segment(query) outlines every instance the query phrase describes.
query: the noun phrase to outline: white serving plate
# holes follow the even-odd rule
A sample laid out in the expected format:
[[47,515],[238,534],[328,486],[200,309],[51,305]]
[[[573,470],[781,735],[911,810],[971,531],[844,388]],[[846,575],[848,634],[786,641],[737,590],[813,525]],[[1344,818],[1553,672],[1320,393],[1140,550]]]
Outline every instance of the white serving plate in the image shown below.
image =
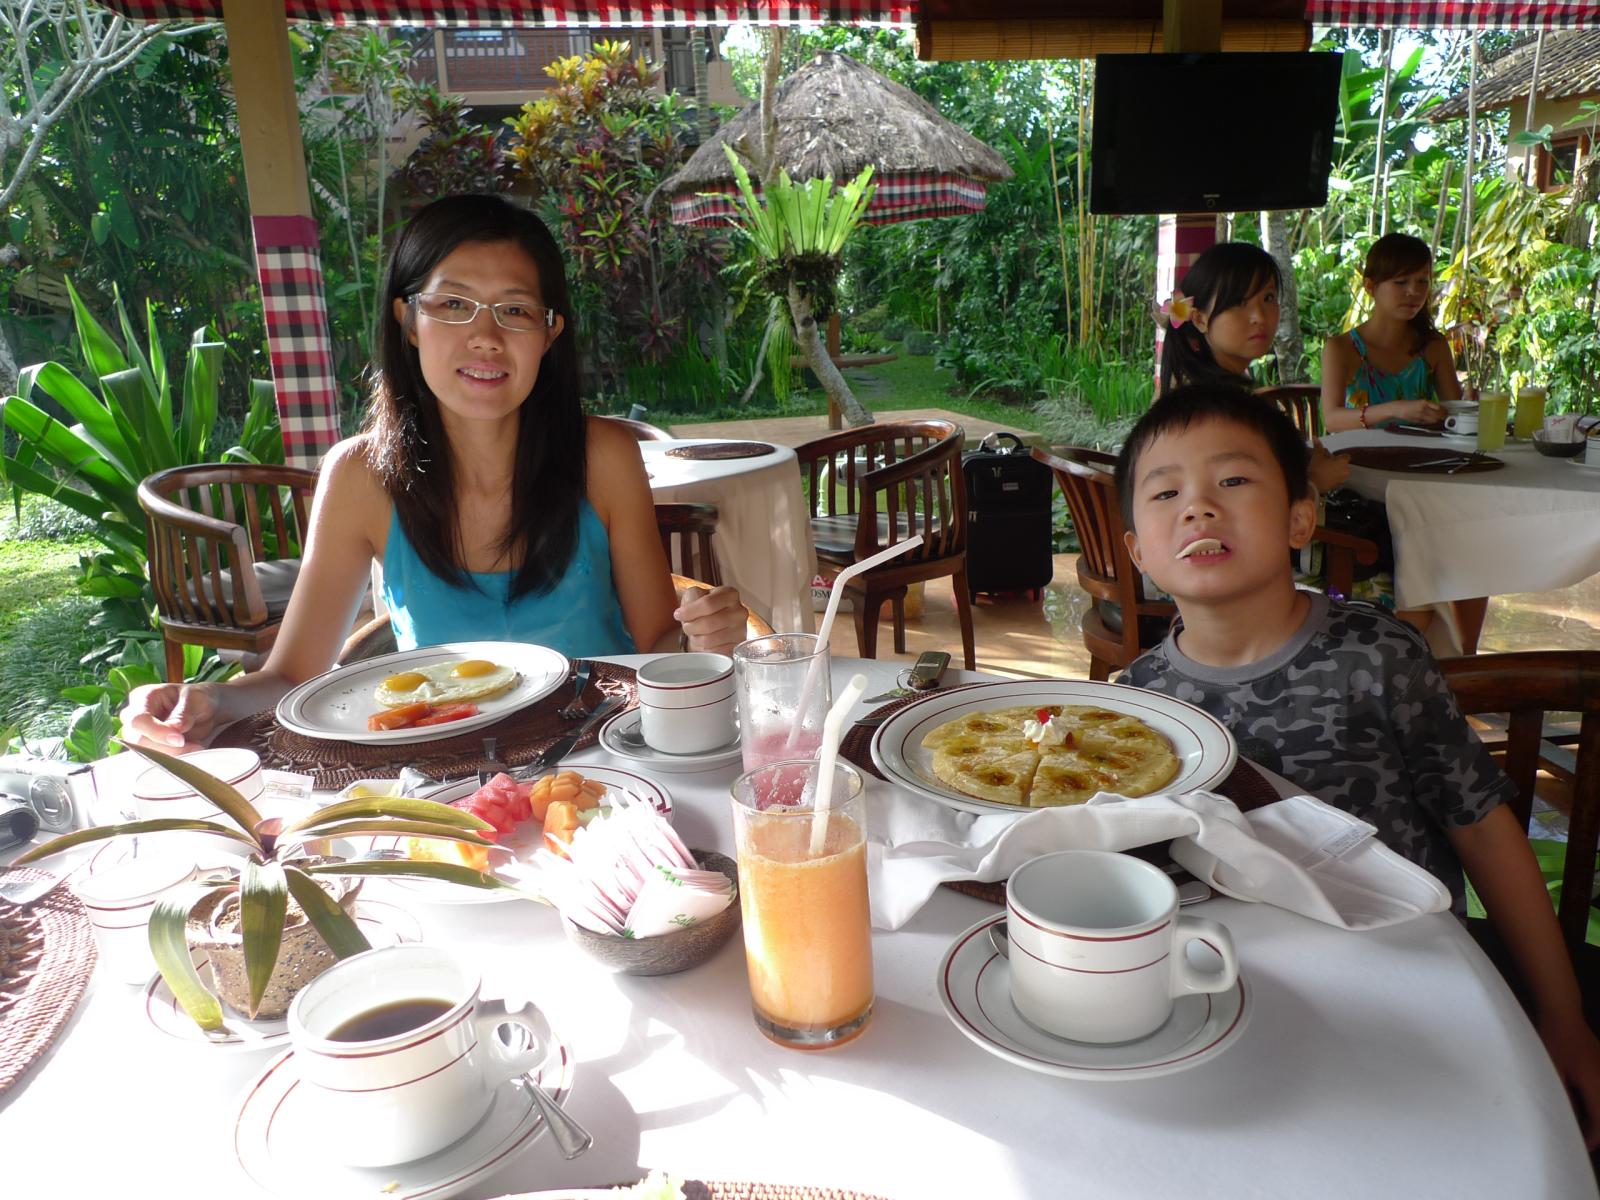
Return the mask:
[[956,809],[977,813],[1038,811],[1030,808],[983,800],[963,794],[937,778],[932,769],[933,752],[922,747],[922,738],[937,726],[972,712],[1013,706],[1092,705],[1139,718],[1168,739],[1180,760],[1179,772],[1161,791],[1180,792],[1212,788],[1227,778],[1235,763],[1238,748],[1230,731],[1213,716],[1193,706],[1164,695],[1131,686],[1090,681],[1048,680],[983,684],[935,694],[907,706],[880,725],[871,743],[872,760],[888,781]]
[[[569,677],[571,664],[566,657],[549,648],[526,643],[485,641],[453,643],[392,653],[335,668],[296,687],[279,701],[275,715],[280,725],[304,736],[364,744],[410,744],[447,738],[488,726],[552,693]],[[381,709],[372,695],[385,678],[398,673],[454,659],[483,659],[514,668],[520,675],[510,691],[478,703],[478,715],[438,726],[380,731],[367,730],[367,718]]]

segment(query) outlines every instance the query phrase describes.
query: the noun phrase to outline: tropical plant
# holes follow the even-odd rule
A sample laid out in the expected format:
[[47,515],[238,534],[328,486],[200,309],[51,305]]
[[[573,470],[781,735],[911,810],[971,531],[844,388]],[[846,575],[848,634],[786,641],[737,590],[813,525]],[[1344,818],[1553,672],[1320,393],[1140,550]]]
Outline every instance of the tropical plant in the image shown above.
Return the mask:
[[460,96],[445,96],[429,85],[415,89],[415,107],[427,133],[396,173],[396,181],[408,200],[424,203],[448,195],[464,193],[498,193],[505,188],[507,159],[494,132],[470,124],[465,119],[471,111]]
[[113,837],[178,833],[215,835],[243,845],[248,852],[236,877],[211,877],[164,894],[151,915],[148,939],[160,973],[185,1012],[205,1031],[220,1030],[224,1022],[220,1002],[206,987],[191,960],[186,931],[190,910],[220,887],[237,893],[242,946],[249,992],[246,1014],[254,1017],[277,964],[291,898],[337,958],[371,948],[354,921],[317,882],[319,876],[410,876],[487,889],[512,887],[494,877],[457,864],[403,860],[321,861],[305,857],[304,846],[307,841],[354,836],[396,836],[446,839],[484,848],[493,844],[480,833],[491,826],[459,808],[431,801],[397,796],[337,801],[296,822],[268,822],[238,790],[185,760],[136,745],[131,749],[162,768],[216,806],[228,821],[172,818],[147,819],[71,832],[30,850],[16,860],[16,865],[36,862],[73,848]]

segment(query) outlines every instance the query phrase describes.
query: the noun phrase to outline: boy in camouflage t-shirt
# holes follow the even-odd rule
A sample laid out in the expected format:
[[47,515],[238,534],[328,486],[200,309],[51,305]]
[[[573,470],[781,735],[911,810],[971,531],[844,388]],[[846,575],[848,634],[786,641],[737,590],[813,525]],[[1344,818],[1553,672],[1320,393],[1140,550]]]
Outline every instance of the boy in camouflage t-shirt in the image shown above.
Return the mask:
[[1537,1029],[1563,1079],[1576,1096],[1587,1144],[1600,1145],[1600,1043],[1585,1024],[1577,985],[1538,866],[1507,801],[1515,791],[1467,726],[1422,639],[1402,623],[1364,605],[1341,604],[1295,588],[1288,553],[1309,543],[1315,523],[1304,442],[1281,410],[1235,388],[1199,385],[1176,390],[1157,401],[1131,432],[1117,463],[1118,487],[1132,561],[1174,598],[1180,614],[1165,642],[1136,661],[1123,679],[1197,705],[1223,721],[1235,734],[1241,754],[1272,768],[1306,791],[1371,822],[1390,847],[1443,878],[1460,906],[1464,867],[1533,999]]

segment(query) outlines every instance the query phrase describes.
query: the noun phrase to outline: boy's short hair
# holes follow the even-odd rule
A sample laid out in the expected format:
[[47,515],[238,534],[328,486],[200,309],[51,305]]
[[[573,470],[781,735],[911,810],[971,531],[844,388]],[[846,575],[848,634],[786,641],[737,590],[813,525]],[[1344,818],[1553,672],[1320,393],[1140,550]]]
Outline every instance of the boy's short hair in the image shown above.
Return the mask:
[[1224,421],[1247,428],[1263,437],[1282,471],[1290,501],[1308,498],[1312,492],[1308,474],[1309,449],[1292,421],[1274,402],[1260,398],[1243,388],[1226,383],[1199,383],[1175,389],[1158,399],[1134,427],[1119,453],[1115,473],[1120,505],[1125,527],[1132,531],[1134,493],[1137,465],[1144,451],[1161,435],[1182,431],[1205,421]]

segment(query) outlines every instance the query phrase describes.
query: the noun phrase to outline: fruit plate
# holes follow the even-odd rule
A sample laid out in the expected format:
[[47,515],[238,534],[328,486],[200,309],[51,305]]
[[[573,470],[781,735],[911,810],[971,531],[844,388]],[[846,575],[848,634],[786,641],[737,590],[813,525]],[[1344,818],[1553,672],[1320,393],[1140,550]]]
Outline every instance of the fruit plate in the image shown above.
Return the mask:
[[900,710],[880,725],[871,743],[872,760],[889,782],[956,809],[976,813],[1036,811],[1030,808],[979,799],[962,793],[937,778],[932,769],[933,753],[922,746],[922,737],[940,725],[970,713],[1015,706],[1090,705],[1136,717],[1167,738],[1180,761],[1178,774],[1160,789],[1169,793],[1212,788],[1227,778],[1238,754],[1233,735],[1221,722],[1201,709],[1158,693],[1125,685],[1087,681],[1043,680],[981,684],[932,695]]
[[[490,725],[554,692],[569,677],[571,664],[566,657],[549,648],[524,643],[488,641],[453,643],[393,653],[341,666],[297,686],[279,701],[274,715],[281,726],[302,736],[363,744],[409,744],[452,737]],[[480,659],[514,669],[518,676],[510,689],[490,698],[476,702],[480,711],[474,716],[436,726],[373,731],[367,728],[367,717],[384,710],[373,694],[385,679],[404,672],[425,671],[457,660]]]
[[[443,905],[479,905],[537,898],[539,873],[532,860],[544,837],[539,821],[527,820],[490,851],[490,874],[523,890],[515,892],[498,889],[480,889],[420,878],[384,877],[382,883],[420,902]],[[671,796],[661,784],[636,772],[583,762],[569,768],[604,785],[607,790],[601,801],[602,810],[608,807],[611,795],[619,790],[648,803],[661,815],[670,820],[673,809]],[[426,794],[425,798],[448,804],[471,795],[479,788],[475,781],[466,781]],[[374,850],[404,849],[403,839],[388,837],[371,839]]]

